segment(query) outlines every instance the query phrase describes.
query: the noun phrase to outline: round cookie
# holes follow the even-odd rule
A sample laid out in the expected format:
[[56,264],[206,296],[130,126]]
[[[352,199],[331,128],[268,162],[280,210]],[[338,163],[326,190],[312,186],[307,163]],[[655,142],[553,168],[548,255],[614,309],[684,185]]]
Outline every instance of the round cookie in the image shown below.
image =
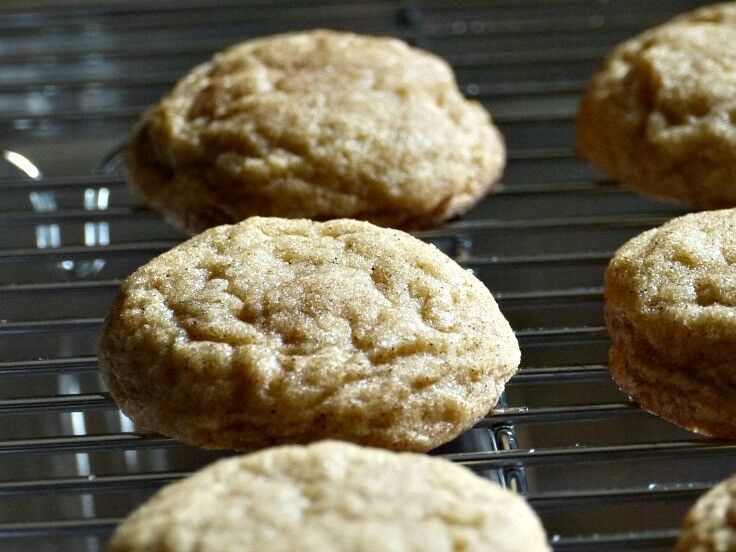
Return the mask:
[[681,534],[673,552],[727,552],[736,550],[736,477],[732,477],[722,482],[703,495],[689,511],[685,519]]
[[124,153],[129,183],[150,206],[164,214],[171,223],[193,233],[215,225],[236,222],[253,215],[322,220],[346,217],[365,220],[384,226],[407,229],[429,226],[460,214],[477,202],[499,178],[506,160],[503,139],[481,104],[466,100],[459,91],[451,68],[442,59],[397,40],[321,30],[281,35],[244,42],[214,56],[211,61],[194,68],[173,90],[142,117]]
[[491,410],[519,363],[520,352],[513,332],[484,284],[438,250],[402,232],[348,219],[321,223],[295,219],[251,218],[241,223],[212,228],[145,264],[124,282],[105,321],[99,362],[113,398],[135,423],[183,441],[207,447],[249,449],[283,443],[305,443],[329,437],[400,450],[427,450],[452,439]]
[[323,442],[306,447],[286,446],[219,461],[183,481],[167,486],[123,522],[112,537],[108,552],[191,552],[292,551],[339,552],[344,551],[437,552],[462,550],[468,552],[549,552],[543,526],[522,497],[445,460],[412,453],[397,453],[336,442]]
[[672,20],[618,46],[599,68],[582,99],[577,125],[578,148],[581,155],[605,173],[626,185],[647,195],[678,200],[703,209],[710,209],[736,206],[736,3],[727,3],[700,9]]
[[712,436],[736,439],[736,208],[688,215],[674,219],[661,227],[646,232],[631,240],[618,250],[608,266],[605,277],[606,322],[613,341],[610,353],[610,371],[617,384],[644,408],[690,430]]

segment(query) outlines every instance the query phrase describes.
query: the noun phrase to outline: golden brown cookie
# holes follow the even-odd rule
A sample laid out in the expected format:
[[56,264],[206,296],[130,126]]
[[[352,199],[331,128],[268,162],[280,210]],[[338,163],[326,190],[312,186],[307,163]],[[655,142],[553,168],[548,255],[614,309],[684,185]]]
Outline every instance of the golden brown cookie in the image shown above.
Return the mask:
[[582,100],[577,125],[578,147],[581,155],[608,175],[645,194],[663,198],[672,198],[705,209],[736,206],[736,3],[727,3],[701,9],[677,18],[618,46],[595,74]]
[[322,30],[273,36],[245,42],[216,55],[211,61],[195,68],[168,95],[144,115],[125,151],[126,170],[130,184],[148,204],[165,215],[172,223],[192,233],[218,224],[235,222],[254,215],[323,220],[343,217],[367,220],[386,227],[415,228],[435,224],[466,211],[482,197],[499,178],[506,160],[503,140],[482,106],[461,96],[450,67],[442,59],[397,40]]
[[692,431],[724,438],[736,438],[736,208],[689,215],[674,219],[663,226],[646,232],[630,241],[617,251],[606,271],[605,282],[606,322],[613,341],[610,353],[610,371],[620,388],[631,396],[644,408]]
[[542,524],[522,497],[445,460],[414,453],[397,453],[336,442],[323,442],[306,447],[286,446],[219,461],[184,480],[162,489],[118,527],[109,545],[108,552],[241,552],[245,551],[282,552],[291,551],[338,552],[346,551],[445,552],[545,552],[550,551]]
[[678,541],[674,552],[733,552],[736,548],[736,477],[732,477],[722,482],[703,495],[689,511],[687,515]]
[[124,282],[105,322],[99,361],[113,398],[136,423],[184,441],[207,447],[247,449],[283,443],[302,443],[330,437],[400,450],[428,450],[455,437],[491,410],[519,363],[520,352],[514,334],[485,285],[438,250],[402,232],[352,220],[338,220],[321,223],[295,219],[251,218],[239,224],[210,229],[144,265]]

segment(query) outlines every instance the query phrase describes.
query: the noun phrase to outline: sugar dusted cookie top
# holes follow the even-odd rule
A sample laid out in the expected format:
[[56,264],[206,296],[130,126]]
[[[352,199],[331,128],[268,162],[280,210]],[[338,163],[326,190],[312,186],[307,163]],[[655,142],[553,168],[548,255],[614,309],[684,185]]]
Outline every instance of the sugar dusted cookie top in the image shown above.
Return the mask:
[[[674,219],[661,227],[647,232],[630,241],[618,251],[612,260],[607,272],[606,298],[609,305],[626,310],[628,316],[637,327],[646,331],[649,341],[672,351],[680,347],[688,347],[699,335],[705,342],[721,339],[731,339],[736,351],[736,208],[688,215]],[[715,354],[719,351],[690,351],[690,354]]]
[[608,175],[643,193],[665,198],[672,198],[706,209],[736,206],[736,3],[727,3],[700,9],[672,20],[618,46],[595,74],[582,100],[578,123],[578,144],[581,154]]
[[143,426],[201,446],[248,449],[275,444],[336,438],[401,450],[427,450],[455,437],[491,410],[519,363],[517,340],[490,293],[481,282],[435,248],[404,233],[352,220],[322,222],[254,217],[239,224],[211,229],[149,262],[125,280],[104,325],[100,361],[112,395],[130,417]]
[[211,61],[193,69],[176,87],[142,118],[126,151],[127,171],[131,184],[151,206],[165,214],[172,222],[192,232],[255,215],[324,220],[344,217],[368,220],[383,226],[406,228],[431,225],[465,211],[481,197],[499,177],[505,161],[504,143],[483,107],[462,97],[448,63],[431,54],[411,47],[399,40],[323,30],[280,35],[248,41],[217,54]]
[[128,518],[117,530],[110,545],[109,552],[194,552],[288,551],[341,552],[346,551],[449,552],[458,551],[549,552],[543,526],[523,498],[445,460],[412,453],[397,453],[336,442],[324,442],[306,447],[278,447],[249,455],[220,461],[181,482],[167,486]]
[[695,505],[689,510],[684,523],[680,537],[675,548],[675,552],[711,552],[730,551],[736,549],[736,477],[732,477],[717,485],[698,499]]

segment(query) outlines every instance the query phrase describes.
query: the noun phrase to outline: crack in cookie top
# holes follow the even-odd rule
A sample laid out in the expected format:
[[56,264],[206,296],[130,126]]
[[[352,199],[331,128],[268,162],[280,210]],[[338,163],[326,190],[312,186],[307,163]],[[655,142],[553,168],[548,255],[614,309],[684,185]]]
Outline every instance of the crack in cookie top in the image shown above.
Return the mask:
[[677,133],[694,134],[698,123],[710,125],[716,131],[719,124],[733,125],[733,110],[736,106],[736,4],[707,8],[682,16],[626,44],[612,62],[612,73],[621,74],[639,96],[642,106],[648,112],[650,132],[654,138],[661,131],[663,140],[670,132],[676,139]]

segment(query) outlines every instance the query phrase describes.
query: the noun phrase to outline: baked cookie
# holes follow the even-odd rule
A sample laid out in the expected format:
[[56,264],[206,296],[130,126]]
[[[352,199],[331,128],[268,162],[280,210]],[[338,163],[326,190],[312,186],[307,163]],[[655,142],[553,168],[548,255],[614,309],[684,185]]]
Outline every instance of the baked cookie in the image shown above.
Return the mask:
[[580,154],[608,175],[645,194],[662,198],[671,198],[705,209],[736,206],[736,2],[707,7],[679,17],[618,46],[598,70],[582,99],[577,126],[578,147]]
[[522,497],[445,460],[412,453],[397,453],[328,441],[306,446],[285,446],[219,461],[184,480],[162,489],[118,527],[109,545],[109,552],[179,552],[304,551],[327,552],[350,551],[437,551],[549,552],[543,525]]
[[465,99],[459,91],[451,68],[442,59],[397,40],[321,30],[273,36],[245,42],[216,55],[211,61],[193,69],[162,101],[143,116],[126,148],[125,161],[129,183],[145,201],[174,224],[194,234],[213,225],[235,222],[254,215],[323,220],[343,217],[367,220],[386,227],[415,228],[435,224],[468,210],[497,182],[506,160],[502,137],[481,105]]
[[435,248],[401,232],[350,219],[321,223],[295,219],[251,218],[241,223],[210,229],[144,265],[124,282],[104,325],[99,362],[113,398],[137,424],[200,446],[248,449],[283,443],[304,443],[329,437],[400,450],[428,450],[455,437],[491,410],[519,363],[520,353],[514,334],[485,285]]
[[634,238],[617,251],[606,271],[605,280],[606,321],[613,341],[610,353],[610,371],[617,384],[644,408],[692,431],[723,438],[736,438],[736,208],[683,216]]
[[736,475],[722,482],[703,495],[689,511],[685,519],[681,534],[675,548],[674,552],[731,552],[736,550]]

